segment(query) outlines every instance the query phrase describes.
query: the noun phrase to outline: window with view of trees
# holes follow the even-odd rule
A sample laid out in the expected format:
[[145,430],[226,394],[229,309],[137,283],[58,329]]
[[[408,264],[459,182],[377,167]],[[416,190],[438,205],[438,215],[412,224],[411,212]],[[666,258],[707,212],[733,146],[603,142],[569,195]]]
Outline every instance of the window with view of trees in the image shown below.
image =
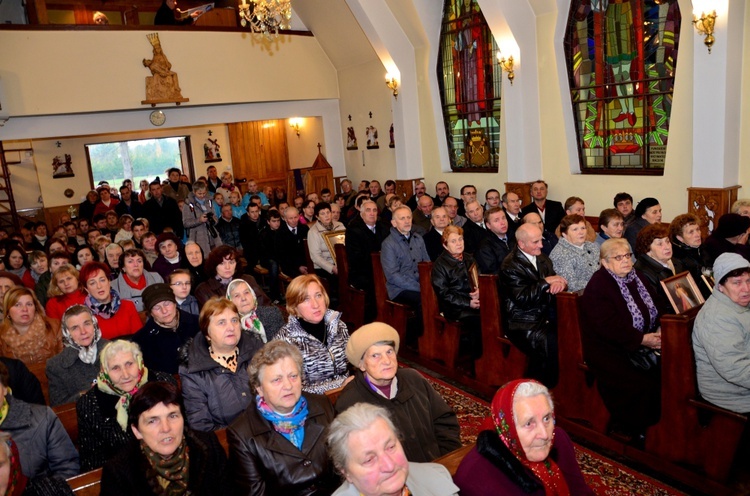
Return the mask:
[[437,74],[452,171],[471,172],[497,172],[500,141],[500,112],[502,72],[495,58],[498,48],[476,0],[445,0],[438,58]]
[[190,148],[189,137],[176,137],[149,139],[85,145],[94,186],[101,181],[107,181],[112,187],[118,187],[126,179],[132,179],[136,189],[141,179],[146,179],[150,182],[158,175],[162,180],[166,179],[166,169],[177,168],[183,171],[189,170],[189,158],[187,152]]
[[668,141],[681,18],[678,0],[572,0],[564,43],[581,169],[585,173],[600,173],[663,174]]

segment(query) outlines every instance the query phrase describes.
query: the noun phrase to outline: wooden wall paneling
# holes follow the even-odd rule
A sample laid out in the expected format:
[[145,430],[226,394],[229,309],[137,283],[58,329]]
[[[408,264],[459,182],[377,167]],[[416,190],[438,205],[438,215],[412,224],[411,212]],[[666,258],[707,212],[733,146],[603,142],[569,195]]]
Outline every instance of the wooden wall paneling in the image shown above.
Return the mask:
[[[288,157],[286,136],[282,120],[233,123],[228,125],[229,138],[235,178],[255,179],[261,189],[265,185],[286,187],[285,181],[288,168]],[[245,185],[242,190],[247,190]]]
[[725,188],[687,188],[688,194],[688,204],[687,211],[698,216],[701,222],[701,227],[702,235],[704,239],[717,227],[719,218],[723,215],[730,212],[732,204],[737,200],[739,185]]
[[410,198],[414,195],[415,186],[418,181],[423,181],[423,178],[415,178],[417,179],[396,180],[396,194],[401,198],[404,203]]
[[519,183],[505,182],[505,192],[511,192],[516,193],[522,201],[522,207],[527,205],[531,203],[530,188],[532,182]]

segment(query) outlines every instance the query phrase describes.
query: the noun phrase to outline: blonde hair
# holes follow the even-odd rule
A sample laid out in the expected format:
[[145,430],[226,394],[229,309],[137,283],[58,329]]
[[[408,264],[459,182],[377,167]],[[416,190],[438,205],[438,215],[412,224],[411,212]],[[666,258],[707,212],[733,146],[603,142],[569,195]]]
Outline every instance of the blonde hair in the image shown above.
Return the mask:
[[71,274],[78,280],[80,289],[80,274],[78,270],[71,264],[64,264],[57,269],[52,275],[49,286],[47,294],[49,297],[62,296],[63,292],[58,285],[57,280],[57,275]]
[[299,275],[289,283],[285,296],[286,300],[286,309],[290,316],[299,317],[299,313],[297,309],[298,305],[304,302],[307,295],[307,290],[309,285],[314,283],[318,284],[324,297],[326,308],[330,306],[330,299],[319,277],[313,274]]

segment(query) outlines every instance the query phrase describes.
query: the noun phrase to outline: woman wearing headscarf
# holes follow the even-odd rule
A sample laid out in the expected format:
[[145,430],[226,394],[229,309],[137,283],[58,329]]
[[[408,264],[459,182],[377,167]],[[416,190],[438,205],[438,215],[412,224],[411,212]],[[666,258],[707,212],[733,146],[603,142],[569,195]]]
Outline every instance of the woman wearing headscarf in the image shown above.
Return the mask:
[[586,484],[576,459],[572,441],[561,428],[555,427],[554,406],[549,391],[540,383],[527,379],[519,379],[508,383],[495,394],[491,406],[491,417],[486,429],[478,435],[476,446],[464,457],[454,477],[454,481],[459,487],[461,496],[483,496],[489,494],[501,494],[509,496],[594,495],[592,489]]
[[7,471],[0,471],[0,494],[7,496],[20,496],[23,494],[27,484],[27,479],[21,470],[20,459],[17,446],[8,433],[0,432],[0,467],[8,467]]
[[228,245],[223,245],[211,250],[205,262],[205,267],[208,278],[196,288],[194,294],[201,308],[211,297],[225,297],[230,281],[240,278],[248,282],[258,297],[260,304],[264,305],[271,304],[270,300],[257,283],[253,276],[243,273],[243,259],[236,249]]
[[640,201],[636,207],[634,212],[635,220],[627,227],[623,236],[630,244],[633,251],[636,251],[637,237],[639,232],[645,227],[652,224],[657,224],[661,222],[662,216],[662,209],[657,198],[647,197]]
[[128,425],[128,408],[133,395],[146,383],[153,380],[175,383],[175,379],[169,374],[158,372],[150,373],[144,365],[141,351],[137,344],[122,339],[110,343],[102,349],[100,356],[100,368],[96,384],[78,400],[76,405],[79,435],[81,470],[88,471],[100,467],[134,437]]
[[51,407],[76,401],[91,387],[100,370],[99,355],[102,349],[109,341],[102,339],[100,330],[96,319],[88,308],[79,304],[70,307],[64,314],[62,318],[63,351],[48,360],[46,364],[46,373],[49,383],[49,394]]
[[263,343],[265,343],[273,339],[276,335],[278,331],[284,324],[283,317],[279,308],[273,305],[263,306],[259,305],[254,291],[248,282],[243,279],[235,279],[230,282],[227,288],[226,298],[233,302],[237,307],[240,317],[241,329],[256,333]]

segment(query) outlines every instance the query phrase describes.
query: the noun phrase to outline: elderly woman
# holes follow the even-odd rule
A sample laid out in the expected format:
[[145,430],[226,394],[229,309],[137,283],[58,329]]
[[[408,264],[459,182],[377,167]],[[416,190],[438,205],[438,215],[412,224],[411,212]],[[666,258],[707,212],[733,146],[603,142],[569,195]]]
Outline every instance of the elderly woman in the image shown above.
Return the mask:
[[345,482],[334,492],[334,496],[363,496],[408,495],[457,496],[459,489],[453,482],[450,475],[444,466],[431,463],[415,463],[408,460],[401,445],[399,433],[385,408],[367,403],[359,403],[338,415],[329,428],[327,443],[330,456],[337,471],[345,478]]
[[121,271],[119,260],[123,252],[123,248],[119,244],[115,243],[110,243],[105,247],[106,264],[110,267],[111,271],[111,279],[113,280],[117,278]]
[[610,428],[635,437],[643,436],[647,426],[655,424],[660,417],[660,367],[655,355],[651,350],[659,350],[661,346],[661,334],[659,324],[660,313],[656,304],[656,295],[647,278],[633,268],[632,255],[629,244],[623,239],[610,239],[602,245],[600,254],[602,267],[592,276],[581,299],[581,327],[583,348],[586,362],[596,378],[598,389],[611,416]]
[[206,273],[208,278],[195,289],[195,295],[200,307],[213,297],[225,297],[230,281],[240,278],[248,282],[258,296],[259,304],[264,305],[271,304],[270,300],[251,275],[243,274],[243,266],[241,254],[234,247],[223,245],[216,248],[210,252],[205,264]]
[[664,290],[660,283],[661,280],[669,278],[683,271],[681,263],[672,259],[672,246],[669,236],[668,228],[660,224],[653,224],[646,227],[639,232],[636,246],[637,260],[634,267],[644,275],[655,291],[657,296],[656,304],[662,314],[667,313],[675,313]]
[[99,354],[108,341],[102,338],[98,323],[89,308],[80,304],[76,304],[67,309],[62,318],[62,328],[63,342],[65,347],[61,353],[50,358],[46,364],[46,373],[49,383],[49,394],[51,407],[77,401],[85,392],[90,389],[100,370]]
[[286,290],[286,306],[289,317],[287,324],[281,328],[275,339],[286,341],[298,347],[304,359],[304,376],[303,389],[307,392],[322,394],[326,391],[341,387],[349,376],[345,350],[349,335],[346,325],[341,318],[341,314],[329,308],[330,300],[318,277],[314,275],[301,275],[292,280]]
[[147,287],[156,284],[165,282],[158,273],[144,270],[145,257],[142,251],[137,249],[129,249],[121,254],[118,264],[122,270],[118,276],[112,283],[112,288],[119,294],[122,299],[130,301],[134,304],[137,311],[140,312],[144,310],[142,294]]
[[399,369],[397,355],[400,340],[396,329],[384,323],[374,322],[360,328],[352,334],[346,348],[348,360],[357,370],[352,381],[346,385],[335,403],[336,412],[340,413],[356,403],[365,402],[380,406],[388,410],[398,430],[403,434],[402,445],[408,459],[414,462],[429,462],[461,447],[459,424],[455,413],[422,375],[413,369]]
[[80,280],[88,294],[85,299],[84,304],[91,309],[96,317],[104,338],[111,339],[121,336],[133,334],[143,326],[133,302],[121,299],[119,293],[111,287],[109,267],[100,262],[90,262],[81,269]]
[[51,408],[43,405],[27,403],[10,394],[9,387],[10,382],[8,370],[4,364],[0,363],[0,409],[3,413],[2,430],[11,435],[17,445],[23,474],[30,479],[40,475],[50,475],[64,480],[79,473],[79,459],[75,447],[60,421]]
[[622,238],[625,228],[623,215],[615,208],[602,210],[600,214],[598,223],[599,231],[594,242],[600,247],[607,239],[614,238]]
[[28,366],[35,364],[43,364],[51,357],[62,351],[62,339],[60,331],[60,321],[53,319],[47,319],[41,306],[32,290],[22,286],[12,288],[6,292],[3,301],[3,313],[5,317],[0,329],[0,354],[7,357],[16,358],[24,362]]
[[747,344],[750,333],[750,263],[737,253],[724,253],[717,258],[714,265],[714,274],[716,285],[713,292],[696,317],[692,340],[695,357],[698,387],[702,397],[711,403],[734,412],[745,414],[750,411],[750,390],[746,378],[746,368],[740,364],[747,364],[750,354],[750,349]]
[[636,250],[637,236],[641,229],[649,225],[660,223],[662,218],[662,210],[658,200],[651,197],[647,197],[640,201],[636,207],[634,214],[636,219],[629,225],[625,231],[624,238],[631,244],[631,249]]
[[[479,291],[478,287],[473,287],[470,276],[469,271],[475,263],[473,256],[464,252],[464,241],[462,228],[451,225],[445,228],[442,235],[443,251],[434,262],[432,270],[432,283],[438,298],[439,309],[447,319],[460,321],[468,335],[471,355],[474,360],[482,355]],[[473,365],[471,365],[469,373],[473,375]]]
[[5,270],[19,277],[25,286],[33,290],[35,287],[35,283],[29,267],[28,260],[26,253],[20,246],[15,244],[8,247],[3,258],[3,262],[5,266]]
[[229,300],[222,298],[212,298],[203,306],[199,318],[200,331],[188,346],[187,359],[179,368],[188,422],[192,430],[209,431],[227,427],[250,403],[252,396],[247,368],[250,361],[263,344],[256,335],[241,329],[237,307]]
[[585,219],[581,215],[573,214],[564,217],[561,221],[559,227],[562,236],[550,255],[555,272],[560,276],[564,277],[568,283],[568,291],[575,292],[583,290],[591,277],[599,267],[599,245],[586,239],[587,233]]
[[273,305],[261,306],[258,304],[256,295],[249,283],[243,279],[235,279],[228,284],[226,297],[236,305],[240,316],[240,322],[243,330],[249,331],[257,335],[264,344],[273,339],[284,324],[283,317],[279,308]]
[[307,240],[311,259],[312,259],[316,274],[327,279],[332,286],[337,288],[338,282],[336,275],[338,271],[336,264],[330,250],[325,241],[325,234],[336,231],[344,231],[346,227],[340,222],[333,222],[330,204],[325,202],[321,202],[314,206],[314,214],[316,221],[309,229]]
[[303,370],[302,357],[298,349],[286,342],[272,341],[264,346],[253,358],[249,368],[250,382],[256,396],[249,406],[231,425],[227,431],[230,467],[238,493],[251,495],[320,496],[331,494],[338,482],[326,452],[324,431],[334,418],[333,407],[327,397],[302,392]]
[[234,180],[231,172],[223,171],[220,177],[221,181],[221,185],[218,189],[217,187],[214,198],[220,195],[223,196],[223,201],[228,204],[231,192],[238,188],[234,183]]
[[594,495],[593,491],[586,483],[576,460],[574,445],[566,433],[560,428],[555,426],[554,405],[548,389],[538,382],[527,379],[519,379],[506,384],[495,395],[491,404],[490,429],[479,433],[476,446],[464,457],[454,477],[462,496],[483,496],[489,494],[499,494],[512,496],[533,495]]
[[214,433],[196,432],[186,428],[179,390],[173,385],[162,382],[152,382],[145,385],[132,397],[128,417],[128,424],[135,437],[118,454],[105,464],[102,474],[101,496],[128,495],[192,494],[197,495],[216,494],[219,487],[224,492],[227,488],[226,454]]
[[150,381],[166,381],[174,384],[175,380],[171,375],[160,372],[150,372],[143,364],[142,353],[137,344],[123,340],[116,340],[103,347],[100,354],[100,368],[95,385],[86,392],[76,403],[81,463],[81,471],[88,471],[100,467],[134,437],[128,426],[128,409],[133,395],[145,384]]
[[202,248],[195,241],[188,241],[185,245],[184,250],[187,263],[184,268],[190,271],[191,277],[191,294],[193,294],[194,290],[202,283],[206,281],[207,277],[204,266],[204,253]]
[[711,294],[711,290],[701,283],[701,276],[710,270],[711,265],[706,251],[702,247],[702,237],[699,218],[693,214],[681,214],[674,218],[669,227],[669,235],[673,251],[672,260],[680,263],[684,270],[688,270],[699,287],[704,297],[708,298]]
[[67,264],[58,268],[52,276],[48,293],[49,298],[45,307],[47,317],[53,319],[61,319],[64,312],[70,307],[74,305],[83,304],[87,295],[82,289],[79,280],[79,271],[71,265]]

